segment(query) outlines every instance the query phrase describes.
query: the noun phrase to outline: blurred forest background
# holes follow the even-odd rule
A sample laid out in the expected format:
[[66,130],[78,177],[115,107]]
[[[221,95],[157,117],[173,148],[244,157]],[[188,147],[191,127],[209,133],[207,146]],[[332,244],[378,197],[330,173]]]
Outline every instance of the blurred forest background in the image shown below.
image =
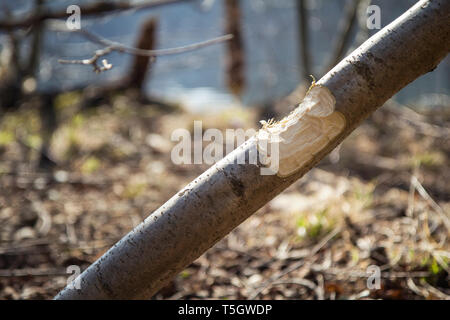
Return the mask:
[[[174,165],[170,159],[172,131],[179,128],[193,129],[193,120],[203,120],[203,128],[258,128],[260,119],[281,118],[300,102],[311,82],[310,73],[318,79],[349,53],[377,31],[366,29],[367,7],[372,4],[381,7],[381,28],[387,25],[416,2],[412,0],[280,0],[90,1],[2,0],[0,4],[0,299],[50,299],[67,284],[67,266],[77,265],[83,270],[160,205],[206,169],[206,165]],[[449,271],[450,149],[450,60],[448,56],[436,69],[407,86],[368,119],[347,140],[302,179],[278,196],[187,268],[172,283],[157,294],[154,299],[381,299],[450,299]],[[88,59],[106,46],[98,43],[106,39],[128,46],[149,50],[174,48],[198,43],[230,33],[234,38],[174,55],[160,55],[156,59],[115,51],[103,57],[113,66],[97,73],[92,66],[59,61]],[[70,16],[65,9],[72,4],[80,5],[82,32],[62,30],[61,25]],[[380,286],[367,287],[373,265],[381,268]]]

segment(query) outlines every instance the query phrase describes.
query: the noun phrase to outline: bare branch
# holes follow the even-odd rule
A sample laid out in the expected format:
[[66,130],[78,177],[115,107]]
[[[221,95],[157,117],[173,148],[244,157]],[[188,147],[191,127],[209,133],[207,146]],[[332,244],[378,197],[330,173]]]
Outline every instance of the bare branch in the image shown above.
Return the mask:
[[99,50],[95,52],[94,56],[88,59],[78,60],[69,60],[59,59],[58,62],[62,64],[75,64],[88,65],[92,65],[94,72],[99,73],[104,71],[112,69],[112,65],[108,63],[109,62],[105,59],[102,60],[102,64],[100,67],[97,63],[99,59],[100,58],[112,52],[113,51],[113,47],[106,47],[106,48]]
[[60,26],[56,25],[56,29],[59,31],[74,32],[78,33],[90,41],[105,46],[105,48],[96,51],[94,55],[90,59],[76,60],[66,60],[62,59],[58,60],[59,63],[68,64],[73,64],[92,65],[96,73],[111,69],[112,65],[105,59],[102,60],[102,66],[99,66],[97,62],[100,58],[109,54],[114,51],[139,56],[144,56],[154,58],[158,56],[171,55],[179,54],[200,49],[204,47],[220,43],[232,39],[233,35],[229,34],[217,37],[212,39],[183,46],[173,48],[153,50],[146,50],[128,46],[109,40],[89,31],[83,29],[77,30],[68,30],[59,28]]
[[450,231],[450,220],[448,215],[434,200],[428,193],[419,181],[415,176],[411,176],[411,182],[420,195],[425,199],[434,210],[441,218],[445,225],[448,230]]
[[237,0],[229,0],[225,2],[226,24],[225,27],[226,33],[233,35],[233,40],[227,44],[226,71],[226,77],[227,85],[231,92],[236,96],[240,96],[245,85],[245,55],[242,34],[242,24],[241,3]]
[[[131,3],[128,1],[114,2],[106,1],[102,1],[81,7],[81,11],[84,16],[99,16],[120,11],[148,9],[170,4],[187,2],[191,2],[195,0],[155,0],[151,1],[143,1],[136,3]],[[60,11],[48,11],[36,12],[30,15],[9,21],[0,21],[0,30],[9,30],[29,27],[49,19],[60,19],[68,17],[66,10]]]

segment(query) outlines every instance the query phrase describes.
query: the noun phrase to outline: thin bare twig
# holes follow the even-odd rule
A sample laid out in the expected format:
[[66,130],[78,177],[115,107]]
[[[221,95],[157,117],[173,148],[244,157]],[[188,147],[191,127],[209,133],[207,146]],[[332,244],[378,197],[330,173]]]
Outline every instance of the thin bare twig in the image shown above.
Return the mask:
[[[332,276],[339,276],[343,278],[349,279],[356,278],[367,278],[373,275],[365,270],[349,268],[324,268],[316,264],[312,264],[311,268],[315,273],[319,273]],[[380,273],[381,278],[388,279],[411,278],[421,278],[430,276],[430,272],[426,271],[386,271]]]
[[410,278],[407,279],[407,284],[410,290],[419,295],[423,296],[423,297],[428,299],[430,296],[430,294],[440,299],[446,300],[450,300],[450,296],[446,294],[432,286],[424,280],[422,279],[420,282],[422,286],[423,287],[420,287]]
[[279,280],[272,283],[272,285],[293,284],[303,286],[308,288],[312,290],[315,290],[317,286],[316,285],[314,282],[307,279],[299,278],[293,278],[295,279],[283,280]]
[[411,181],[412,184],[414,184],[415,188],[418,192],[429,204],[434,210],[441,218],[443,222],[447,229],[448,230],[450,231],[450,221],[448,215],[434,200],[428,193],[422,185],[415,176],[412,176]]
[[75,30],[67,30],[56,23],[53,25],[53,29],[59,31],[74,32],[78,33],[90,41],[105,46],[104,48],[96,51],[93,57],[88,59],[78,60],[66,60],[62,59],[58,60],[59,63],[68,64],[73,64],[92,65],[94,69],[97,73],[111,69],[112,65],[108,63],[107,59],[102,59],[102,65],[98,66],[98,60],[114,51],[133,55],[151,57],[153,59],[158,56],[172,55],[179,54],[200,49],[201,48],[227,41],[233,38],[233,35],[229,34],[204,41],[173,48],[153,50],[146,50],[133,47],[109,40],[89,31],[83,29]]
[[411,108],[405,105],[400,104],[393,100],[389,100],[385,105],[384,109],[393,114],[399,117],[398,119],[405,123],[409,126],[411,125],[415,127],[419,133],[433,137],[438,137],[443,138],[450,137],[450,129],[444,126],[441,126],[436,124],[428,123],[425,116],[417,112]]
[[364,290],[356,294],[352,295],[348,297],[348,300],[358,300],[370,296],[370,291],[367,289]]
[[[170,4],[191,2],[194,0],[153,0],[151,1],[142,1],[138,2],[122,1],[118,2],[102,1],[80,7],[80,10],[83,16],[100,16],[116,12],[122,12],[130,10],[136,10],[156,8],[157,7]],[[25,16],[8,21],[0,21],[0,30],[9,30],[29,27],[39,23],[45,20],[54,19],[60,19],[67,18],[68,14],[65,9],[58,11],[49,11],[35,12],[31,15]]]
[[65,276],[69,274],[65,271],[67,270],[59,269],[50,269],[30,268],[26,268],[24,269],[0,270],[0,277],[26,277],[33,276],[31,277],[46,276]]
[[423,289],[418,287],[415,283],[412,278],[408,277],[407,282],[406,282],[409,289],[415,293],[416,294],[420,296],[422,296],[426,298],[428,297],[428,293],[424,290]]
[[316,295],[318,300],[324,300],[325,298],[324,280],[324,278],[322,274],[318,274],[316,278],[317,280],[317,286],[315,290]]
[[410,184],[408,196],[408,207],[407,205],[406,215],[411,218],[413,217],[415,208],[415,197],[414,199],[415,193],[415,187],[412,178],[410,180]]
[[254,299],[267,288],[289,273],[296,270],[305,265],[312,264],[314,261],[307,261],[312,259],[315,254],[319,251],[333,238],[341,231],[342,227],[337,227],[326,236],[315,246],[313,248],[306,259],[299,261],[281,272],[272,276],[270,280],[269,280],[264,284],[252,293],[249,298],[250,300]]
[[431,253],[436,262],[449,274],[450,274],[450,269],[447,264],[438,253],[437,253],[433,250],[431,250]]
[[436,297],[440,299],[446,300],[450,300],[450,296],[434,287],[428,283],[428,282],[423,279],[420,280],[420,281],[425,290],[426,290]]

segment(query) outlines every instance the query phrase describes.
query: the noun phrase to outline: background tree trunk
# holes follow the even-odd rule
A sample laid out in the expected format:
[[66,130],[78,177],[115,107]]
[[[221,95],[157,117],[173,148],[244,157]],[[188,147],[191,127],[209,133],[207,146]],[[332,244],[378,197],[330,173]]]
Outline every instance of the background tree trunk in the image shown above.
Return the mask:
[[[135,56],[133,60],[132,65],[129,72],[128,79],[126,79],[125,84],[126,87],[130,87],[138,90],[141,95],[144,90],[143,89],[145,82],[149,75],[152,62],[150,56]],[[156,18],[150,17],[146,20],[145,20],[141,28],[139,36],[137,40],[136,48],[147,50],[153,50],[155,46],[156,40],[156,36],[157,22]]]
[[345,128],[295,173],[283,179],[275,175],[261,176],[259,166],[248,164],[235,164],[234,160],[255,148],[255,139],[249,140],[196,179],[152,214],[142,223],[116,244],[79,277],[81,290],[66,288],[57,295],[56,299],[112,299],[149,298],[178,273],[257,210],[307,172],[357,127],[362,121],[402,88],[422,74],[432,71],[450,50],[450,1],[446,0],[424,1],[419,2],[404,14],[368,40],[323,77],[318,83],[329,89],[336,99],[335,109],[343,114],[346,120]]
[[228,89],[236,96],[240,97],[245,86],[245,54],[242,37],[241,16],[241,8],[239,0],[229,0],[224,2],[226,16],[225,23],[225,33],[234,35],[232,39],[226,43],[227,48],[226,65],[226,81]]

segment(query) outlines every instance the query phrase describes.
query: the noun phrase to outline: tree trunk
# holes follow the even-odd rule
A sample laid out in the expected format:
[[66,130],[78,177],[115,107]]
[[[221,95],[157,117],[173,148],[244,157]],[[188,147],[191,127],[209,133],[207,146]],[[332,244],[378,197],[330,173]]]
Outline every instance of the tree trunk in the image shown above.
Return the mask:
[[240,0],[228,0],[224,2],[226,18],[225,19],[225,34],[233,34],[233,38],[225,44],[227,48],[226,65],[226,82],[229,89],[235,96],[240,97],[245,86],[245,54],[242,36],[242,31],[241,20],[242,18]]
[[[236,160],[243,156],[249,157],[255,150],[264,155],[264,148],[258,148],[259,138],[253,137],[197,178],[147,218],[79,276],[81,289],[77,290],[67,287],[57,295],[56,299],[126,299],[149,298],[188,265],[257,210],[297,180],[313,167],[345,138],[366,118],[399,90],[418,77],[433,70],[450,50],[450,1],[445,0],[421,1],[396,20],[373,36],[324,76],[307,96],[302,104],[286,119],[275,125],[267,124],[262,132],[270,139],[273,132],[288,127],[281,135],[288,134],[297,138],[292,141],[282,140],[280,150],[280,173],[272,175],[261,175],[262,164],[237,164]],[[283,153],[293,148],[295,158]],[[314,138],[307,141],[311,132]]]
[[[127,79],[125,81],[125,86],[133,88],[138,90],[141,95],[144,90],[143,86],[148,78],[152,62],[150,56],[135,56]],[[156,40],[157,18],[150,17],[145,20],[141,28],[139,36],[137,41],[136,48],[147,50],[154,50]]]

